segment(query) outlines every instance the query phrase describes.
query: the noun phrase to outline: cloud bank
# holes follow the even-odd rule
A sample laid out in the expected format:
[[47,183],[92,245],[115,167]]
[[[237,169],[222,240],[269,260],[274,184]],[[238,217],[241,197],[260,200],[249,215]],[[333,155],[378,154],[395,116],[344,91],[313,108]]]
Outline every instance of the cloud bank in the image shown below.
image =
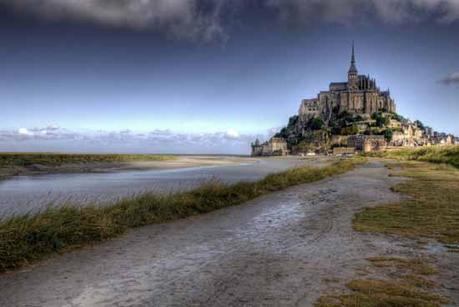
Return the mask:
[[237,130],[233,129],[223,132],[191,134],[174,132],[169,130],[156,130],[144,133],[136,132],[130,130],[110,131],[100,131],[78,132],[65,129],[55,125],[38,128],[20,128],[16,130],[0,130],[0,151],[60,151],[83,152],[118,152],[198,154],[202,153],[213,154],[250,154],[250,143],[257,137],[265,139],[268,135],[260,135],[240,134]]
[[459,85],[459,71],[458,71],[450,74],[438,82],[445,84],[446,85]]
[[67,20],[96,23],[102,25],[123,28],[154,30],[179,39],[209,41],[225,39],[225,34],[221,26],[220,17],[223,4],[229,1],[217,0],[206,1],[196,0],[13,0],[0,0],[0,2],[12,7],[19,13],[31,13],[49,20]]
[[19,14],[31,14],[50,20],[69,20],[94,23],[106,26],[135,29],[156,31],[177,39],[209,42],[226,40],[228,36],[227,31],[229,21],[242,15],[255,15],[261,11],[272,13],[283,23],[306,25],[327,23],[350,24],[364,22],[377,22],[397,24],[425,21],[447,24],[459,20],[459,0],[255,0],[251,1],[241,0],[13,0],[0,0],[0,3],[14,9]]
[[266,0],[267,6],[277,10],[281,19],[287,22],[294,22],[306,24],[313,22],[348,24],[363,22],[379,22],[393,24],[401,24],[425,21],[431,21],[441,23],[450,23],[459,20],[459,1],[455,0]]

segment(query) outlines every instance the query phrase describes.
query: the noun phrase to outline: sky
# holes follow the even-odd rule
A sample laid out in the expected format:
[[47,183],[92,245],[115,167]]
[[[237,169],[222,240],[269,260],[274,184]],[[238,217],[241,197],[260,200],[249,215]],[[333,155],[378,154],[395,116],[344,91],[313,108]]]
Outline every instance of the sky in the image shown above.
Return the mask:
[[296,115],[301,99],[316,97],[319,91],[327,90],[330,82],[345,81],[350,60],[351,44],[355,40],[357,67],[360,74],[368,74],[375,78],[382,89],[390,89],[400,114],[413,120],[418,119],[436,130],[459,135],[459,0],[123,0],[0,0],[0,151],[127,152],[166,153],[249,154],[251,141],[258,137],[264,140],[288,122],[289,116]]

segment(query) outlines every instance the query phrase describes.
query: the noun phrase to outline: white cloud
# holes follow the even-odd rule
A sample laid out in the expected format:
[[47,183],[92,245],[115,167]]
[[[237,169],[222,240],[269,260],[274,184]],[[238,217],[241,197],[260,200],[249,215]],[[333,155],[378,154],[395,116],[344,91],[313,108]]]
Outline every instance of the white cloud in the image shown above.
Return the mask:
[[[45,127],[23,128],[16,130],[0,130],[0,150],[7,151],[35,151],[39,150],[78,151],[147,152],[188,153],[223,153],[246,154],[250,153],[250,144],[257,136],[249,134],[241,134],[234,128],[224,132],[204,133],[180,133],[168,130],[154,130],[146,133],[128,130],[112,131],[91,131],[83,132],[73,131],[54,125]],[[262,138],[267,136],[258,136]]]
[[26,128],[19,128],[18,130],[18,134],[22,136],[32,136],[33,134],[34,133],[30,131]]
[[240,136],[239,132],[237,130],[233,129],[229,129],[226,133],[226,137],[230,139],[238,139]]

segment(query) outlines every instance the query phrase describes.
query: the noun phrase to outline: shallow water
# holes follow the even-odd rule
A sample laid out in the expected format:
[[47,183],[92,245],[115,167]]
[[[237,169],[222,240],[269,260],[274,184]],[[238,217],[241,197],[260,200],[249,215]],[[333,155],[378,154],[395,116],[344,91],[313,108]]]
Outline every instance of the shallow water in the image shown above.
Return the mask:
[[297,159],[264,159],[237,165],[212,166],[165,170],[127,171],[104,173],[68,174],[54,174],[34,176],[20,176],[0,182],[0,216],[7,216],[20,213],[36,212],[52,205],[85,205],[95,203],[104,204],[125,197],[148,191],[162,193],[188,190],[198,186],[207,181],[216,179],[226,183],[257,180],[271,173],[280,171],[303,164],[315,164],[322,163],[314,160],[301,161]]

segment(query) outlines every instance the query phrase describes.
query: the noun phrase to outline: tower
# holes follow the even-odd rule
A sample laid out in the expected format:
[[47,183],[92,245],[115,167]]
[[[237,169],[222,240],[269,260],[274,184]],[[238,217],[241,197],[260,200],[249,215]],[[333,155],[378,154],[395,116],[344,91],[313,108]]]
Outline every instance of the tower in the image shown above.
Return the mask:
[[350,90],[354,90],[358,89],[358,72],[356,67],[355,54],[354,46],[354,42],[352,43],[352,47],[351,64],[348,73],[348,87]]

